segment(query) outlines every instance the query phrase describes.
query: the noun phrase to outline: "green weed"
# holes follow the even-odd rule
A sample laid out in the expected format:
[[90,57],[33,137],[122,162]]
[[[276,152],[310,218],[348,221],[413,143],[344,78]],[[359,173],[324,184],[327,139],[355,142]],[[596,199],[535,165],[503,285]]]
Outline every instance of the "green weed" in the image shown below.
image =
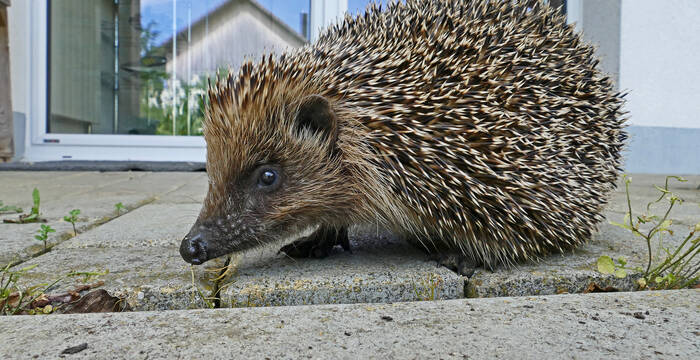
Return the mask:
[[22,213],[24,209],[18,208],[20,207],[9,205],[5,205],[1,200],[0,203],[0,214]]
[[38,231],[38,235],[35,235],[35,239],[43,242],[45,251],[47,250],[47,246],[48,234],[56,231],[49,225],[44,225],[42,224],[40,229]]
[[[60,281],[60,279],[47,286],[43,284],[34,285],[25,289],[20,289],[17,285],[17,281],[28,271],[36,267],[37,265],[28,266],[15,271],[10,270],[10,263],[4,268],[0,270],[0,315],[14,315],[22,313],[24,311],[47,290]],[[42,309],[42,314],[46,311],[51,312],[52,308],[47,309]]]
[[32,193],[33,205],[30,212],[27,214],[21,214],[17,220],[8,219],[4,219],[3,222],[8,223],[16,223],[20,224],[37,222],[42,221],[40,218],[40,194],[38,189],[34,188]]
[[120,216],[121,212],[125,209],[125,207],[122,202],[119,202],[114,205],[116,214],[118,216]]
[[78,215],[82,212],[78,209],[74,209],[69,212],[69,215],[63,217],[64,221],[71,223],[73,228],[74,236],[77,236],[77,232],[75,224],[78,220]]
[[[647,245],[647,256],[646,267],[628,267],[626,259],[620,258],[615,261],[608,256],[601,256],[597,262],[598,271],[605,274],[613,274],[621,279],[627,276],[627,271],[630,270],[642,273],[642,278],[638,280],[639,289],[676,289],[689,287],[697,284],[700,279],[700,261],[694,259],[700,252],[700,222],[694,225],[678,247],[672,248],[665,247],[662,236],[666,233],[673,236],[673,230],[669,229],[673,221],[668,217],[675,205],[683,203],[683,199],[668,189],[669,179],[675,179],[682,182],[687,180],[676,176],[667,176],[664,187],[654,186],[660,193],[659,198],[647,204],[646,212],[638,216],[633,215],[629,191],[630,177],[624,176],[628,211],[622,223],[611,222],[611,224],[630,231],[634,236],[641,237]],[[650,214],[651,205],[661,202],[665,198],[670,204],[662,216]],[[652,250],[652,241],[658,238],[658,249],[655,255]],[[642,230],[641,227],[647,227],[651,226],[650,230]]]

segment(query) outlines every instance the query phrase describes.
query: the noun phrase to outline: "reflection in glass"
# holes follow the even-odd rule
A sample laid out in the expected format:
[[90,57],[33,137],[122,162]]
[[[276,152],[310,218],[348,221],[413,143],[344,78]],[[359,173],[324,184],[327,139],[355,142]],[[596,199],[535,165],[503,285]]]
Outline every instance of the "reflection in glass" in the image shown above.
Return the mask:
[[309,0],[284,1],[218,0],[53,0],[49,2],[50,11],[49,79],[49,106],[48,133],[201,135],[202,101],[208,78],[220,69],[237,68],[246,59],[258,59],[264,53],[302,46],[306,41],[301,34],[300,14],[309,12]]

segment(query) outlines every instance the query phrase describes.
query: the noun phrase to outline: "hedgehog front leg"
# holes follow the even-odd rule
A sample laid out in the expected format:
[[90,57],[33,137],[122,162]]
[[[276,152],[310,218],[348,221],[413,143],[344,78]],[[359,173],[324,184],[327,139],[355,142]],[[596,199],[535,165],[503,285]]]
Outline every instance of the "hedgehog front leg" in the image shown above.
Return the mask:
[[327,257],[335,246],[340,245],[346,251],[350,251],[348,232],[346,227],[342,227],[338,228],[325,225],[321,225],[315,232],[308,236],[295,241],[281,248],[280,251],[291,257],[298,258],[323,258]]
[[483,264],[459,252],[436,252],[430,254],[431,259],[437,262],[438,266],[443,266],[463,276],[470,278],[474,273],[478,267],[488,267]]

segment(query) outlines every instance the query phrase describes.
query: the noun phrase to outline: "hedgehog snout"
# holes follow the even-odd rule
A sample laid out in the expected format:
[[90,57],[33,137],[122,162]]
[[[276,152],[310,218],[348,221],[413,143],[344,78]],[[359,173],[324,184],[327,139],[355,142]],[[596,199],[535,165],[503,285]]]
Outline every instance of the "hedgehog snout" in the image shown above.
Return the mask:
[[183,259],[187,262],[194,265],[199,265],[208,260],[207,253],[208,243],[204,236],[201,232],[197,232],[197,233],[185,236],[181,243],[180,249],[180,253]]

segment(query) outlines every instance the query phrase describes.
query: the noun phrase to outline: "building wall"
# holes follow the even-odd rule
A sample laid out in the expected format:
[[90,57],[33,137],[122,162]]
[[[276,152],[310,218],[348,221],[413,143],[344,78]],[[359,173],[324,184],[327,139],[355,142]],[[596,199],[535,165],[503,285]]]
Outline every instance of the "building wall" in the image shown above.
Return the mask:
[[575,23],[585,39],[594,44],[601,59],[600,69],[613,77],[619,90],[627,92],[628,130],[630,137],[625,155],[625,171],[641,173],[682,174],[700,174],[700,53],[700,0],[670,0],[661,2],[656,0],[568,0],[567,13],[569,21]]
[[311,13],[310,18],[310,37],[312,42],[317,40],[323,29],[324,28],[332,24],[344,15],[348,8],[348,0],[310,0],[310,9]]
[[625,168],[626,172],[642,172],[668,174],[700,174],[700,0],[670,0],[661,2],[656,0],[622,0],[620,38],[620,88],[628,91],[626,108],[629,112],[630,137]]
[[[622,0],[621,42],[620,63],[620,88],[629,90],[627,109],[630,111],[630,121],[631,125],[689,128],[700,128],[700,0],[669,0],[661,2],[657,0]],[[700,151],[700,145],[696,150]]]
[[[230,67],[235,70],[247,59],[258,60],[263,53],[282,51],[302,46],[304,42],[301,38],[292,36],[283,31],[278,30],[279,25],[268,26],[269,19],[247,2],[230,8],[231,16],[221,16],[216,20],[210,22],[208,35],[202,32],[194,33],[191,46],[178,51],[176,66],[177,77],[183,79],[188,78],[188,74],[195,75],[205,73],[214,73],[220,66]],[[170,60],[167,65],[167,72],[171,71],[174,63]],[[186,41],[181,43],[186,46]],[[170,54],[165,54],[170,58]]]

